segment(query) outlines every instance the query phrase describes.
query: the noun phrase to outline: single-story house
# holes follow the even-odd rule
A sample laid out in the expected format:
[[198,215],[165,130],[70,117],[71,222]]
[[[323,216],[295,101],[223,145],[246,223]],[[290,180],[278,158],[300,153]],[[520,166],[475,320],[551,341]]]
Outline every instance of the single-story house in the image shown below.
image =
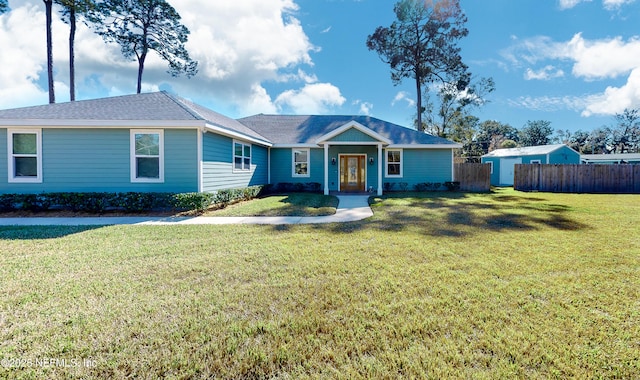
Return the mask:
[[460,145],[447,140],[367,116],[302,116],[258,115],[236,120],[166,92],[149,93],[4,110],[0,110],[0,170],[5,170],[6,176],[0,175],[0,193],[77,192],[99,191],[104,192],[140,191],[145,192],[210,192],[218,190],[268,184],[306,182],[320,183],[325,193],[374,191],[382,195],[384,182],[406,182],[409,187],[417,183],[453,181],[453,153]]
[[513,186],[514,182],[514,170],[515,164],[580,164],[580,154],[576,151],[564,144],[556,144],[554,145],[549,145],[500,149],[495,150],[481,157],[481,162],[491,164],[491,185],[498,186]]
[[581,155],[581,162],[584,164],[640,164],[640,153],[624,153],[622,154],[585,154]]

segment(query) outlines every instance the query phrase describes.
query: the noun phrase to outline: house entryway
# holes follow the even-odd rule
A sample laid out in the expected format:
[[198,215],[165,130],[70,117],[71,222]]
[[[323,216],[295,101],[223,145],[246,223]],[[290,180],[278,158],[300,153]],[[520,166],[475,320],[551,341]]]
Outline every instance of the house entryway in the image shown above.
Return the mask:
[[362,154],[350,154],[348,155],[339,155],[339,166],[340,174],[339,172],[340,183],[339,192],[362,192],[366,191],[366,155]]

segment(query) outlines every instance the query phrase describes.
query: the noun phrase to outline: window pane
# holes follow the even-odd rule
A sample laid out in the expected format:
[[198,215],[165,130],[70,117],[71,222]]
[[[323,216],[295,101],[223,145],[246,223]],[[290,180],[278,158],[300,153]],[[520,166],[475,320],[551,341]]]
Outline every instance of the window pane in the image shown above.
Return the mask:
[[37,177],[37,157],[14,157],[14,177]]
[[296,163],[295,168],[295,174],[300,175],[306,175],[308,172],[308,168],[307,163]]
[[251,150],[249,145],[245,145],[244,148],[244,156],[246,157],[250,157],[251,154]]
[[244,161],[244,169],[246,170],[250,170],[250,158],[245,158]]
[[242,156],[243,148],[241,144],[236,143],[234,149],[234,155],[237,156]]
[[388,158],[388,162],[396,162],[394,163],[400,162],[400,152],[398,151],[389,151],[387,152]]
[[137,165],[137,169],[136,178],[160,178],[159,158],[147,158],[137,157],[136,159]]
[[389,164],[388,167],[388,175],[400,175],[400,164]]
[[294,154],[294,159],[296,163],[306,163],[307,161],[307,151],[295,151]]
[[242,158],[240,157],[235,157],[234,162],[234,168],[240,170],[242,169]]
[[159,134],[135,134],[135,150],[136,155],[159,155]]
[[13,133],[13,154],[37,154],[37,135],[33,133]]

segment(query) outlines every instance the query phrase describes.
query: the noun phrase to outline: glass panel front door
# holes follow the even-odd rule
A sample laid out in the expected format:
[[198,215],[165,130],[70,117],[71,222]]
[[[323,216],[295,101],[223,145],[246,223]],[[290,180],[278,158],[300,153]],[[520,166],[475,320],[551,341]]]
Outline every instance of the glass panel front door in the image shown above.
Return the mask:
[[362,155],[346,155],[340,157],[340,191],[347,192],[365,192],[365,160],[366,156]]

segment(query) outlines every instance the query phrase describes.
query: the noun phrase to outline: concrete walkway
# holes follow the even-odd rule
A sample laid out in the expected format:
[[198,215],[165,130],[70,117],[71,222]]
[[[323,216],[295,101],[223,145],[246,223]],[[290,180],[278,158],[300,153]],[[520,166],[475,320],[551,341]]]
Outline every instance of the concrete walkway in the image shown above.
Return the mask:
[[192,217],[36,217],[14,218],[0,218],[0,226],[36,226],[49,225],[72,226],[110,225],[184,225],[207,224],[215,225],[226,224],[265,224],[272,225],[295,224],[314,224],[358,221],[374,215],[368,203],[368,195],[340,195],[338,208],[335,215],[311,217],[282,216],[278,217],[206,217],[202,216]]

